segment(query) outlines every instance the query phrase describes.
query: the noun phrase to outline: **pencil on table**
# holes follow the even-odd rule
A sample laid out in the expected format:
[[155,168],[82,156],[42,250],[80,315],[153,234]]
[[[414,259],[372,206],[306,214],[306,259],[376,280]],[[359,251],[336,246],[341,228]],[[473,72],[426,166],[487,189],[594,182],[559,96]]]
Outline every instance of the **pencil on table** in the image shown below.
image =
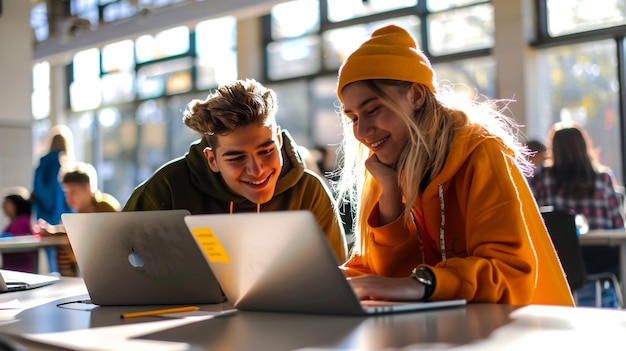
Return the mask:
[[151,316],[165,314],[184,312],[189,312],[198,310],[198,307],[194,306],[188,306],[184,307],[181,307],[164,309],[145,311],[126,313],[121,315],[120,318],[131,318],[147,316]]

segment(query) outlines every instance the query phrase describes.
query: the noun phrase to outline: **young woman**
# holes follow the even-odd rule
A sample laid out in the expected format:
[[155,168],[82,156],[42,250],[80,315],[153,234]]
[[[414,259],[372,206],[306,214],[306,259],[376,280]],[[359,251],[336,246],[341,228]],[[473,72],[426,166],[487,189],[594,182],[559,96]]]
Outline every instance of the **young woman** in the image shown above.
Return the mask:
[[[5,196],[2,204],[3,212],[8,219],[9,223],[2,233],[2,237],[7,237],[27,235],[31,235],[31,204],[28,199],[28,196],[16,193]],[[20,253],[2,253],[2,269],[21,271],[32,273],[35,271],[35,254],[31,252],[24,252]],[[21,193],[28,194],[25,188]]]
[[551,206],[568,209],[587,218],[590,229],[624,229],[624,212],[620,193],[616,190],[616,182],[612,170],[600,163],[588,134],[580,124],[573,122],[560,122],[553,125],[549,134],[549,141],[551,157],[545,166],[537,168],[534,177],[529,181],[537,202],[541,206]]
[[339,190],[340,199],[348,193],[356,209],[355,231],[356,241],[354,254],[343,266],[356,293],[362,299],[421,300],[465,299],[471,302],[507,303],[516,305],[535,304],[573,305],[572,296],[537,206],[526,182],[524,172],[532,169],[526,158],[526,151],[513,134],[515,124],[492,107],[493,103],[462,105],[456,96],[436,91],[433,68],[407,31],[392,25],[375,31],[370,38],[345,60],[339,72],[337,92],[345,118],[344,159]]
[[[50,144],[49,151],[39,159],[39,163],[35,171],[34,176],[33,187],[30,199],[36,219],[45,221],[46,223],[57,224],[61,222],[61,214],[72,211],[66,202],[60,179],[63,168],[68,162],[73,162],[74,156],[73,135],[69,127],[65,125],[55,125],[49,130]],[[52,272],[58,272],[57,261],[57,255],[56,248],[51,247],[46,249],[50,270]]]
[[[541,206],[550,206],[571,211],[586,218],[589,229],[624,229],[625,222],[622,195],[617,189],[615,178],[611,169],[601,164],[588,133],[580,124],[573,122],[560,122],[553,125],[549,133],[548,143],[551,157],[542,167],[537,168],[533,177],[528,180],[537,202]],[[619,247],[593,246],[581,246],[587,272],[591,274],[607,272],[611,272],[619,276]],[[595,285],[592,283],[576,291],[578,306],[595,306]],[[620,307],[618,302],[612,291],[603,289],[603,307]]]

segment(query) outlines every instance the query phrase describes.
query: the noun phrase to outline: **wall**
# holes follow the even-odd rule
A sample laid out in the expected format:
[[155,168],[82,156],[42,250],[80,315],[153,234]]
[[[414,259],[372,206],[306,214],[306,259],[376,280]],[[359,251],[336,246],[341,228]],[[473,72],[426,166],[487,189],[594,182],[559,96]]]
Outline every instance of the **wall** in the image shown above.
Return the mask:
[[508,105],[509,112],[522,127],[522,129],[526,134],[530,131],[527,127],[529,120],[533,119],[531,115],[536,113],[533,90],[525,90],[525,88],[533,86],[534,69],[535,50],[529,48],[527,43],[531,40],[533,24],[527,20],[534,18],[534,12],[529,0],[493,0],[495,19],[495,42],[493,52],[493,56],[496,62],[497,98],[514,100]]
[[29,24],[30,12],[30,6],[29,1],[21,0],[3,0],[3,12],[0,18],[0,77],[2,84],[0,96],[0,189],[15,186],[23,186],[31,189],[33,166],[31,124],[32,116],[31,102],[32,80],[32,70],[30,58],[32,54],[32,36]]

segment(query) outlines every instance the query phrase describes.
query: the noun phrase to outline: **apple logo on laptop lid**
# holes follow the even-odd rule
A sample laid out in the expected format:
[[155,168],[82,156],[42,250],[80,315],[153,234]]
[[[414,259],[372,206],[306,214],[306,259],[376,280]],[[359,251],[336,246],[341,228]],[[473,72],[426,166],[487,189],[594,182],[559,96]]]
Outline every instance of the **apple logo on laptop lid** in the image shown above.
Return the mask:
[[129,263],[134,267],[138,268],[143,267],[144,263],[144,262],[141,256],[136,252],[135,252],[134,248],[131,248],[132,252],[129,254],[128,259]]

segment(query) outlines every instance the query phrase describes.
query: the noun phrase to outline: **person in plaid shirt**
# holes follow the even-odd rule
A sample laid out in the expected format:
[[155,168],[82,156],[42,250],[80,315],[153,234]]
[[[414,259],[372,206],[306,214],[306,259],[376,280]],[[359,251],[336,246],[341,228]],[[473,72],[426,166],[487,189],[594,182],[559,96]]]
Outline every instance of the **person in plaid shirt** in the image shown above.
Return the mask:
[[[625,227],[624,210],[622,200],[624,196],[620,193],[611,169],[600,164],[588,134],[581,125],[573,122],[558,122],[551,128],[548,148],[551,155],[550,159],[536,169],[533,177],[529,179],[529,184],[539,206],[551,206],[555,208],[566,209],[585,216],[590,229],[621,229]],[[619,252],[617,247],[592,246],[581,248],[586,268],[588,273],[611,272],[619,276]],[[578,300],[578,305],[588,305],[583,300],[581,290]]]
[[589,229],[611,229],[624,228],[624,211],[622,201],[622,195],[616,190],[617,186],[612,172],[609,168],[600,164],[587,133],[580,125],[574,122],[559,122],[554,125],[551,131],[551,159],[544,165],[537,168],[533,177],[529,179],[531,188],[539,206],[552,206],[556,208],[569,209],[575,213],[585,215],[589,224]]

